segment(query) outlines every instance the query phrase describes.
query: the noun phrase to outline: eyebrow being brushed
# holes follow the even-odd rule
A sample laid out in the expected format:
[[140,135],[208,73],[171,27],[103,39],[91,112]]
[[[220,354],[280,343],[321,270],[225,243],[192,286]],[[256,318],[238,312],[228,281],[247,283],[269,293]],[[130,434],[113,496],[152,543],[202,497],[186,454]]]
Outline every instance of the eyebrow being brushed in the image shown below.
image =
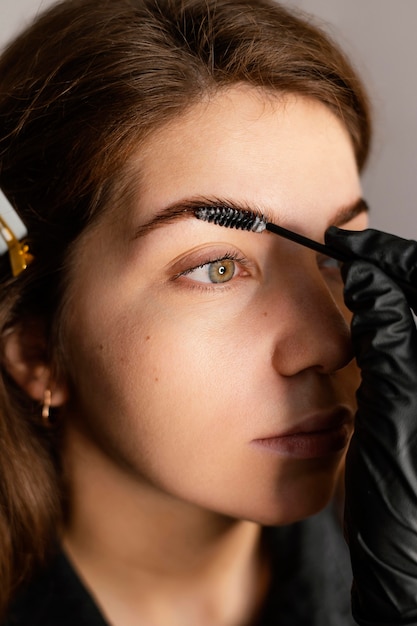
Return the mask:
[[[227,209],[244,212],[249,211],[258,217],[268,222],[276,222],[268,212],[244,203],[217,198],[197,197],[189,199],[185,199],[167,206],[146,223],[140,226],[135,233],[134,238],[139,238],[164,225],[170,224],[184,219],[195,218],[196,211],[201,208],[210,209]],[[364,198],[360,198],[353,203],[339,209],[329,225],[340,226],[348,222],[360,214],[370,210]]]

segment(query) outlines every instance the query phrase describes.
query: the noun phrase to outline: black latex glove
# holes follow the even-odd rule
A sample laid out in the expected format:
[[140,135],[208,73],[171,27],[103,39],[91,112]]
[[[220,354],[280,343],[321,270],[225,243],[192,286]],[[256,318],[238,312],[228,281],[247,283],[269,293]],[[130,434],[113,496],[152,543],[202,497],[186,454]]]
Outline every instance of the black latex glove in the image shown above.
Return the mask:
[[354,579],[352,591],[352,609],[355,620],[362,625],[417,625],[417,334],[410,308],[417,309],[417,243],[373,230],[359,232],[339,230],[333,227],[326,232],[326,243],[343,252],[353,251],[363,259],[347,263],[343,268],[346,304],[353,313],[352,328],[352,341],[357,361],[362,373],[362,381],[357,395],[358,403],[355,430],[346,460],[346,486],[345,531],[351,555]]

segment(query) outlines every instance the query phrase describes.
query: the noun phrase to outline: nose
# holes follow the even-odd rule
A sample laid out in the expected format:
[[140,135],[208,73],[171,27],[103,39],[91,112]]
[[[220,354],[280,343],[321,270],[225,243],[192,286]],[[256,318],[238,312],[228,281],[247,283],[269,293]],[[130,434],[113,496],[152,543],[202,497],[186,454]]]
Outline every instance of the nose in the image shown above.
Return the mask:
[[349,325],[342,311],[343,303],[337,301],[318,270],[310,273],[302,272],[288,283],[285,295],[286,314],[278,320],[273,355],[274,368],[283,376],[293,376],[304,370],[313,368],[324,374],[332,373],[346,366],[353,359]]

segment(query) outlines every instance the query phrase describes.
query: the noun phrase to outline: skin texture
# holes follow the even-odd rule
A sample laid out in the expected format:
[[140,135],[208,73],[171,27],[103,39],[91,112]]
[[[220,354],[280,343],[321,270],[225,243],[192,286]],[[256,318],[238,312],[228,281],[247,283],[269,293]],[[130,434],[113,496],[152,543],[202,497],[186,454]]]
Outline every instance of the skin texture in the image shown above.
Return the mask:
[[[130,166],[135,174],[128,203],[107,213],[83,236],[72,258],[64,336],[68,346],[68,365],[73,391],[63,409],[67,425],[64,460],[71,497],[70,516],[64,539],[67,549],[114,623],[135,624],[134,605],[155,624],[177,624],[163,607],[175,598],[180,623],[243,623],[241,616],[254,613],[263,589],[252,583],[265,569],[258,555],[259,524],[287,524],[317,512],[332,498],[353,426],[358,373],[351,354],[347,312],[342,302],[342,282],[338,270],[311,251],[268,233],[260,235],[227,229],[190,218],[165,224],[137,238],[135,232],[169,204],[196,197],[220,198],[259,208],[277,223],[320,241],[340,210],[356,202],[362,192],[349,135],[333,114],[318,102],[292,96],[278,98],[246,87],[235,87],[202,102],[149,138]],[[343,443],[305,459],[298,446],[284,454],[254,442],[335,415],[346,419]],[[210,283],[210,276],[221,277],[211,262],[227,257],[222,266],[234,277],[221,283]],[[345,224],[352,229],[365,228],[367,216],[361,215]],[[199,613],[202,597],[209,608]]]

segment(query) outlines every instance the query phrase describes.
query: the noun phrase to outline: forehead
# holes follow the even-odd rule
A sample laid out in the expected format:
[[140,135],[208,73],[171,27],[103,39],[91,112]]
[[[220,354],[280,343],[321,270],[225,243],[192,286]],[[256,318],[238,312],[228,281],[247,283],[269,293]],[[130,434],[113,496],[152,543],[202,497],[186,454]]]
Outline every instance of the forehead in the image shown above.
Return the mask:
[[350,136],[340,120],[322,104],[314,100],[294,95],[273,95],[248,87],[235,87],[195,105],[183,115],[150,136],[136,157],[135,166],[140,173],[141,183],[137,190],[137,200],[144,223],[165,206],[193,196],[226,198],[258,207],[281,221],[296,220],[301,210],[304,219],[323,214],[325,206],[332,210],[353,203],[360,195],[360,183]]

